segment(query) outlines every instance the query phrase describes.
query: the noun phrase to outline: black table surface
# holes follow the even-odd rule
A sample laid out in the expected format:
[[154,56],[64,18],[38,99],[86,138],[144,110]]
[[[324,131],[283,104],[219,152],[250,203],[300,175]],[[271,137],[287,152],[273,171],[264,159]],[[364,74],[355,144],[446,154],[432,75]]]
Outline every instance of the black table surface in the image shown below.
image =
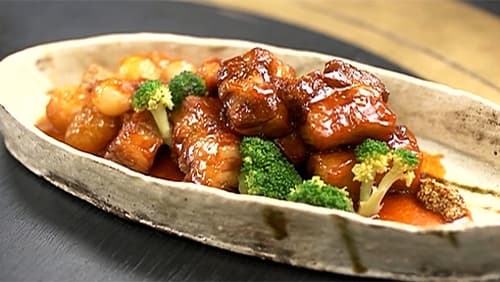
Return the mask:
[[[0,280],[31,281],[103,281],[142,280],[211,281],[300,280],[361,281],[357,278],[303,269],[232,253],[162,232],[118,218],[102,211],[83,201],[69,195],[31,173],[9,154],[0,136]],[[0,2],[0,58],[23,48],[45,42],[100,34],[120,32],[166,32],[205,36],[246,39],[295,48],[305,49],[333,54],[403,72],[400,67],[370,53],[333,38],[329,38],[317,33],[261,17],[186,2]]]

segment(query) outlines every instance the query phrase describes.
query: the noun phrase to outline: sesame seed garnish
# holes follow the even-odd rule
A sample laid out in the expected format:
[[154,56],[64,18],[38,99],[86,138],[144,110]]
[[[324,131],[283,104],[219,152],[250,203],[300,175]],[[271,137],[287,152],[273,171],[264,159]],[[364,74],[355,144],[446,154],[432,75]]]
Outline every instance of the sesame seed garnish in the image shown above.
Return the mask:
[[425,208],[442,215],[446,221],[450,222],[465,216],[468,211],[464,200],[460,194],[458,189],[454,187],[448,186],[443,183],[439,182],[434,179],[427,178],[421,180],[420,190],[417,194],[417,198],[424,204]]

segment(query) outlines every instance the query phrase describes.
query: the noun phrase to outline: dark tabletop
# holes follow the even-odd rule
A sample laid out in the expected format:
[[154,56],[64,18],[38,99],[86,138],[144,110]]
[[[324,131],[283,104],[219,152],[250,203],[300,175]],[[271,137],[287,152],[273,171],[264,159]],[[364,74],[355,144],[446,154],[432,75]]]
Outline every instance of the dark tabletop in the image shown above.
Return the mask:
[[[58,189],[28,171],[7,152],[0,134],[0,280],[41,280],[45,281],[80,280],[170,280],[191,281],[208,280],[212,281],[229,280],[303,280],[360,281],[356,278],[302,269],[237,254],[204,245],[121,219],[100,210]],[[290,47],[330,53],[395,70],[405,72],[395,64],[338,40],[306,30],[263,18],[195,4],[176,2],[20,2],[0,2],[0,58],[25,47],[44,42],[114,32],[169,32],[195,35],[246,39]]]

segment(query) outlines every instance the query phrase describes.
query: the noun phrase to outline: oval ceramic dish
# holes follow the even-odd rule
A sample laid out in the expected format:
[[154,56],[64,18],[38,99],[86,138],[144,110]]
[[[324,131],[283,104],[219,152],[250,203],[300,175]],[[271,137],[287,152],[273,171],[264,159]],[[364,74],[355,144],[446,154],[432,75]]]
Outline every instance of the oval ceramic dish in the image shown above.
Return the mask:
[[286,49],[252,42],[191,37],[167,34],[118,34],[47,44],[27,49],[6,57],[0,64],[0,128],[9,152],[34,173],[41,176],[65,191],[116,215],[207,244],[236,252],[308,268],[352,275],[410,280],[477,280],[500,279],[500,107],[468,93],[392,72],[352,62],[359,67],[373,72],[381,78],[391,93],[389,103],[399,116],[399,124],[405,124],[417,135],[421,148],[428,153],[444,153],[443,163],[447,171],[445,179],[466,185],[461,191],[472,213],[473,223],[444,225],[431,228],[423,228],[392,222],[374,220],[340,211],[255,196],[235,194],[190,183],[174,182],[146,176],[109,161],[74,149],[46,135],[33,125],[44,114],[48,90],[67,84],[77,83],[86,66],[94,62],[113,68],[120,58],[128,54],[159,50],[200,63],[204,59],[215,56],[225,59],[257,46],[268,49],[295,68],[299,74],[322,68],[325,62],[333,58],[329,55]]

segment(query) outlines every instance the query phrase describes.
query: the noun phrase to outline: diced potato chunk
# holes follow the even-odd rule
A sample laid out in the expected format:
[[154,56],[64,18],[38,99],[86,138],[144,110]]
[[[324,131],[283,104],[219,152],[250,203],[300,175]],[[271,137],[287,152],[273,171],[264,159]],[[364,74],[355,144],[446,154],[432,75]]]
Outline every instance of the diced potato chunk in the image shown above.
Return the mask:
[[82,109],[84,105],[88,103],[89,97],[88,92],[76,86],[69,86],[56,89],[50,92],[50,100],[46,107],[46,114],[47,118],[56,129],[64,133],[76,114]]
[[120,119],[118,118],[107,116],[101,113],[94,107],[86,106],[81,111],[76,114],[66,131],[65,138],[65,142],[74,147],[83,151],[96,154],[101,152],[117,134],[120,127]]
[[153,60],[146,56],[136,55],[127,57],[121,61],[118,71],[119,78],[134,80],[147,79],[158,79],[160,76],[160,70]]
[[132,97],[137,86],[136,83],[130,83],[130,82],[114,78],[99,81],[95,86],[92,92],[91,97],[92,102],[99,111],[109,116],[119,116],[130,110],[132,108],[131,103]]

